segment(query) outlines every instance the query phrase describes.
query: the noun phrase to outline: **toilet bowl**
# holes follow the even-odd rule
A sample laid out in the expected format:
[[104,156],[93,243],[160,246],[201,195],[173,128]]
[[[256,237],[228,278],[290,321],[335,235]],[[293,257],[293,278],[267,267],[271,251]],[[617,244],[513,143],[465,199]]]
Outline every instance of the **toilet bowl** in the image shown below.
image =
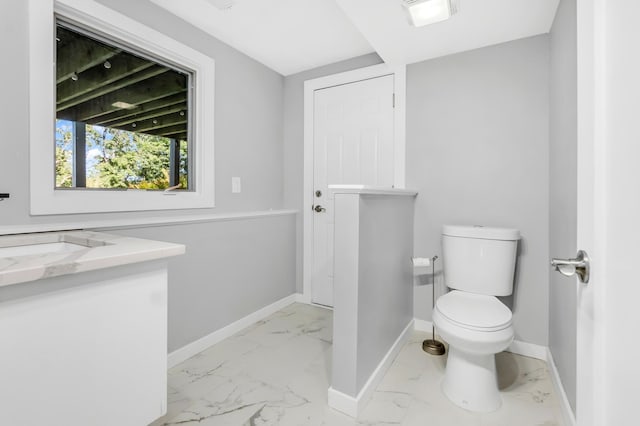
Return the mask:
[[444,225],[443,230],[443,254],[445,283],[452,290],[437,300],[432,319],[437,332],[449,346],[445,376],[442,383],[442,392],[455,404],[470,411],[485,412],[496,411],[501,405],[502,401],[498,386],[494,355],[506,349],[513,340],[512,312],[496,296],[512,295],[517,243],[520,237],[519,230],[476,226],[454,226]]
[[498,388],[495,364],[495,354],[507,348],[514,339],[514,331],[511,321],[512,315],[510,310],[495,297],[462,292],[454,290],[438,299],[433,315],[433,322],[439,334],[449,345],[449,349],[445,377],[442,383],[442,392],[455,404],[470,411],[483,412],[496,411],[501,405],[502,400]]

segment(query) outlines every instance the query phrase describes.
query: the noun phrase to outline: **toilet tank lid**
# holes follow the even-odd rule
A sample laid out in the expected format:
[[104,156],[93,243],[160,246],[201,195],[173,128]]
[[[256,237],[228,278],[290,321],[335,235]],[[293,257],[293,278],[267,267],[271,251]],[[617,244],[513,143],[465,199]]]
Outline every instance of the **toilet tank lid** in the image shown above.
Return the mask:
[[442,234],[447,236],[471,238],[497,240],[515,241],[520,239],[520,232],[516,229],[492,227],[487,227],[478,225],[470,226],[444,225],[443,227]]

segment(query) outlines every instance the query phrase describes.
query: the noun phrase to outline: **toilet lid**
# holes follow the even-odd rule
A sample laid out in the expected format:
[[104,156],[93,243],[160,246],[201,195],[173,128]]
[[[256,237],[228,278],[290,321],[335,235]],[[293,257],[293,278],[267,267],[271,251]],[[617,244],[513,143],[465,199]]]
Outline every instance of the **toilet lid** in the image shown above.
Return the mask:
[[481,295],[453,290],[437,299],[436,309],[444,316],[451,321],[458,324],[463,327],[485,331],[495,331],[503,329],[507,327],[511,324],[512,314],[510,310],[494,296]]

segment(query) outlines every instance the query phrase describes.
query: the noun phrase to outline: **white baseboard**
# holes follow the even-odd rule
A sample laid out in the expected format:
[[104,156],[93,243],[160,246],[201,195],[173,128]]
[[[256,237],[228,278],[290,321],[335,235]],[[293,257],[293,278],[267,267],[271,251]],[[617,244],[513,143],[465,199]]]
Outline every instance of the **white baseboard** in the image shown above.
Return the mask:
[[531,343],[515,340],[514,340],[506,350],[507,351],[516,354],[545,361],[547,361],[547,347]]
[[[514,340],[507,349],[508,352],[520,355],[547,361],[547,347],[522,341]],[[433,322],[416,318],[414,321],[414,329],[418,331],[431,332],[432,330],[432,323]]]
[[[558,396],[561,410],[565,426],[575,426],[576,422],[574,413],[570,405],[554,361],[551,353],[548,347],[521,341],[514,340],[507,349],[508,352],[541,360],[546,362],[549,368],[550,377],[555,391]],[[432,322],[419,319],[414,319],[414,329],[418,331],[425,331],[430,332],[432,329]]]
[[548,365],[552,383],[555,391],[559,398],[560,406],[565,426],[575,426],[576,422],[575,415],[572,409],[563,386],[551,352],[547,347],[546,349],[547,358],[546,360]]
[[297,301],[299,294],[296,293],[279,300],[230,324],[207,335],[172,352],[168,356],[168,369],[188,359],[211,346],[227,338],[258,321]]
[[355,398],[334,389],[331,386],[328,391],[328,405],[332,408],[342,412],[353,417],[358,417],[362,412],[380,382],[396,357],[410,336],[411,331],[414,329],[414,320],[412,320],[401,333],[377,367],[371,375],[363,387]]
[[346,414],[352,417],[357,417],[358,411],[358,399],[348,395],[336,390],[330,386],[328,390],[328,403],[329,407]]
[[302,293],[296,293],[296,302],[300,303],[311,304],[311,300],[310,296]]
[[328,306],[317,304],[311,301],[310,297],[306,295],[301,293],[297,293],[296,296],[297,294],[296,302],[299,303],[310,305],[315,307],[328,310],[333,311],[333,306]]
[[432,322],[430,321],[414,318],[414,330],[418,331],[431,332],[432,330]]
[[[330,387],[328,391],[328,402],[330,407],[356,418],[363,410],[377,386],[403,346],[409,337],[411,330],[424,331],[428,332],[432,330],[432,322],[416,318],[407,325],[363,387],[355,398]],[[295,293],[277,301],[232,323],[172,352],[168,356],[168,368],[173,367],[215,344],[227,338],[258,321],[295,302],[302,303],[311,303],[305,296],[299,293]],[[565,426],[575,426],[576,422],[574,413],[570,405],[550,350],[545,346],[514,340],[507,350],[513,353],[546,361],[549,366],[551,379],[554,389],[559,397],[561,409]]]

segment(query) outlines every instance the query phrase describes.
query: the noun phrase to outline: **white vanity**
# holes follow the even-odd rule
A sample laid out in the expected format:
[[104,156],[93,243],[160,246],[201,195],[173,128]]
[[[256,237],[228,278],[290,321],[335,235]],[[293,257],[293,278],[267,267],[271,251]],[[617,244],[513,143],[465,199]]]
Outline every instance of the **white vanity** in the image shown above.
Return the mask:
[[166,412],[167,310],[167,258],[184,253],[185,246],[87,231],[70,231],[0,236],[0,424],[16,426],[45,425],[140,426],[148,424]]

